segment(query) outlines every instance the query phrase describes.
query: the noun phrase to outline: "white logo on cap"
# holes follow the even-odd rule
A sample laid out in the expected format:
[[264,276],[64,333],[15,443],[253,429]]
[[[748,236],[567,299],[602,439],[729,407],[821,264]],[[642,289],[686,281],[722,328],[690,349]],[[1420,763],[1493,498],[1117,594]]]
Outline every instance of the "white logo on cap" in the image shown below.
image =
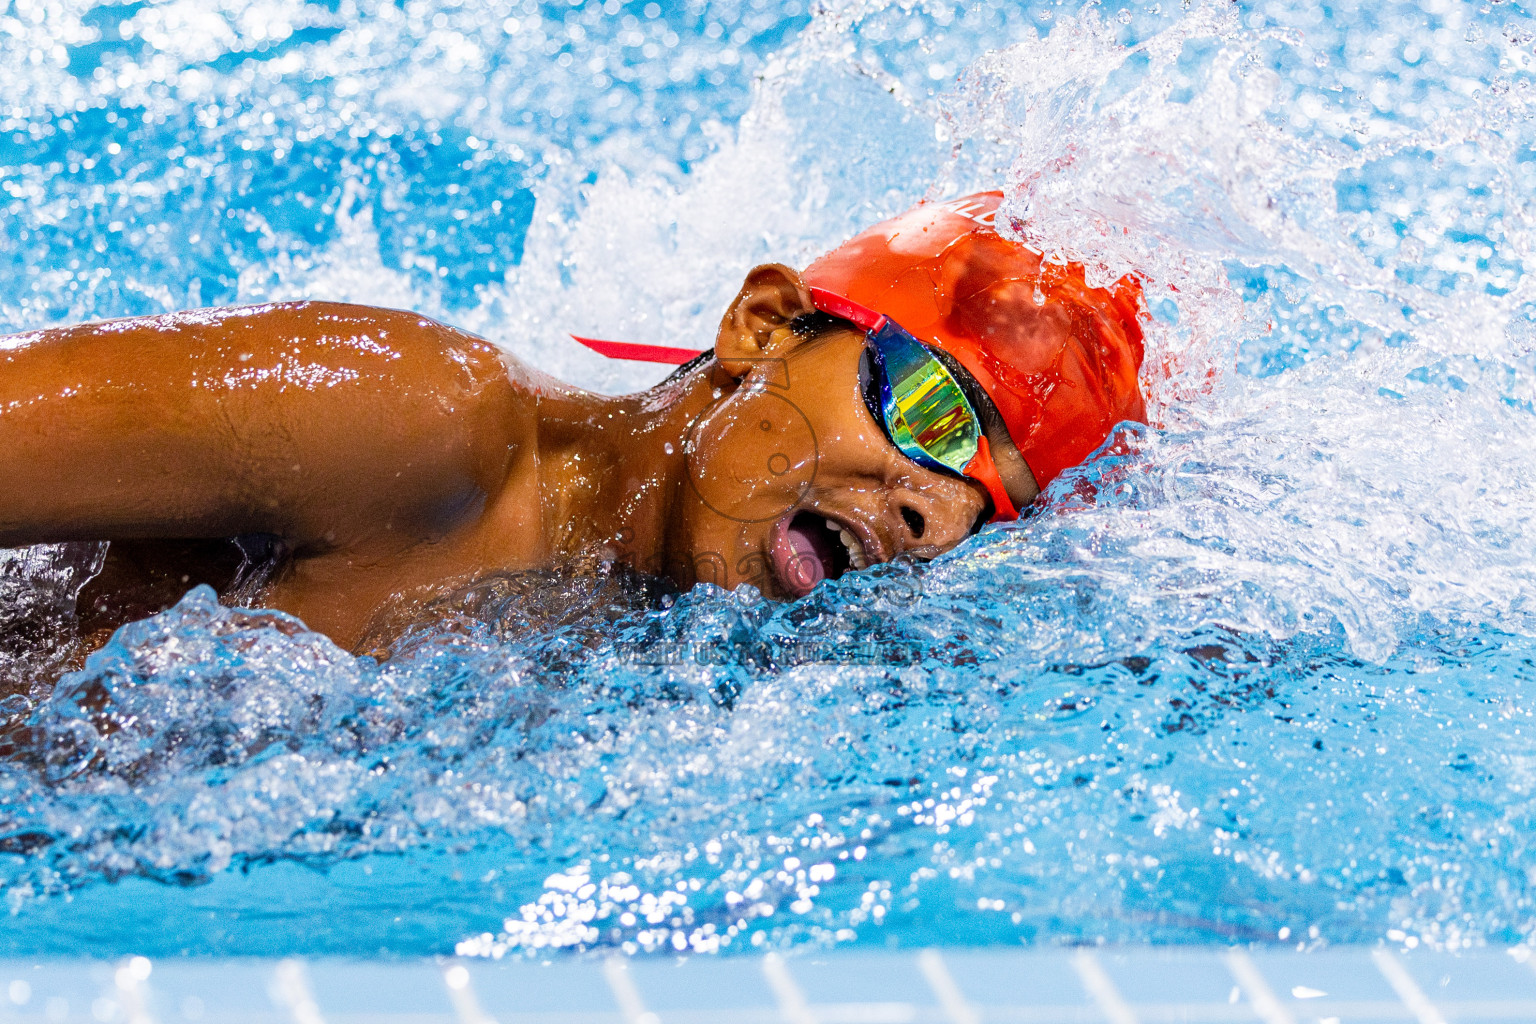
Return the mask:
[[969,197],[950,201],[941,205],[953,212],[986,227],[990,227],[994,225],[997,207],[988,208],[987,201],[974,197]]

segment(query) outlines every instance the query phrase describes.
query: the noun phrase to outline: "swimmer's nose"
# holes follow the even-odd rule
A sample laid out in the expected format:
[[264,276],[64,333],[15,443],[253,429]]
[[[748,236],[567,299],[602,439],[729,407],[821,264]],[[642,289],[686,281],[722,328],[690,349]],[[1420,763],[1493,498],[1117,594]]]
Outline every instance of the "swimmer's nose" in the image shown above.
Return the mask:
[[920,540],[926,530],[926,521],[921,512],[907,505],[902,505],[901,514],[911,537]]
[[958,499],[959,495],[930,496],[919,492],[905,491],[894,494],[892,503],[899,525],[897,532],[897,550],[922,558],[932,558],[950,549],[970,535],[977,513],[973,503]]

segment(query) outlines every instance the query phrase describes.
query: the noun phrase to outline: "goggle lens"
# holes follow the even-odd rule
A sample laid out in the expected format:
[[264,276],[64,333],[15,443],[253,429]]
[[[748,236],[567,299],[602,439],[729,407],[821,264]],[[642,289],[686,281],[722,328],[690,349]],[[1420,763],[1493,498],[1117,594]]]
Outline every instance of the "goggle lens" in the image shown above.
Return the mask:
[[867,337],[879,380],[879,407],[877,419],[882,422],[892,442],[907,456],[920,464],[962,475],[977,453],[981,426],[968,398],[949,370],[928,349],[889,319]]

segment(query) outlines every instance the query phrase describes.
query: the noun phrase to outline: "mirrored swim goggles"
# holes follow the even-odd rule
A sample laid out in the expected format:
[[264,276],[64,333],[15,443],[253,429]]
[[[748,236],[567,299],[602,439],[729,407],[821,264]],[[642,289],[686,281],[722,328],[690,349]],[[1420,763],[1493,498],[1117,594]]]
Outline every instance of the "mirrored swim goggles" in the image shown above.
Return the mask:
[[[994,461],[977,406],[986,399],[980,395],[973,401],[955,371],[938,353],[885,316],[825,289],[810,287],[813,303],[819,311],[850,321],[865,331],[866,346],[860,369],[864,397],[870,413],[892,444],[910,459],[923,467],[977,481],[987,492],[995,509],[991,522],[1017,519],[1018,511],[1007,492]],[[703,354],[697,350],[601,340],[572,334],[578,343],[611,358],[681,365]]]
[[809,291],[818,310],[850,321],[865,330],[865,352],[859,368],[865,401],[876,423],[899,451],[922,467],[975,480],[985,488],[994,506],[993,522],[1018,518],[1018,511],[1010,499],[994,461],[978,407],[946,361],[888,317],[825,290],[812,287]]

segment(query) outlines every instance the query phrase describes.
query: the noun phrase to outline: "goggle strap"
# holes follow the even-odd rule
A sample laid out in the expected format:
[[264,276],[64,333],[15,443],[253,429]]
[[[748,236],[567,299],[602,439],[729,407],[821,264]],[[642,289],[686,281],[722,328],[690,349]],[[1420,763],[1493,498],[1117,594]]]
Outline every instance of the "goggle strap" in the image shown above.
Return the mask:
[[[700,350],[605,340],[570,334],[572,338],[584,346],[609,358],[618,360],[652,362],[679,365],[686,363],[701,354]],[[814,306],[822,312],[848,320],[867,332],[877,331],[885,324],[886,317],[858,303],[821,288],[809,288]]]
[[963,470],[965,476],[982,484],[994,504],[994,515],[990,522],[1011,521],[1017,519],[1019,513],[1008,494],[991,455],[989,444],[985,434],[977,436],[977,452]]
[[883,326],[887,318],[881,314],[849,299],[824,289],[810,286],[809,290],[814,305],[819,311],[848,320],[867,332],[877,331]]
[[584,346],[611,359],[660,363],[672,365],[682,365],[701,355],[703,350],[699,350],[597,339],[570,334],[572,338]]

